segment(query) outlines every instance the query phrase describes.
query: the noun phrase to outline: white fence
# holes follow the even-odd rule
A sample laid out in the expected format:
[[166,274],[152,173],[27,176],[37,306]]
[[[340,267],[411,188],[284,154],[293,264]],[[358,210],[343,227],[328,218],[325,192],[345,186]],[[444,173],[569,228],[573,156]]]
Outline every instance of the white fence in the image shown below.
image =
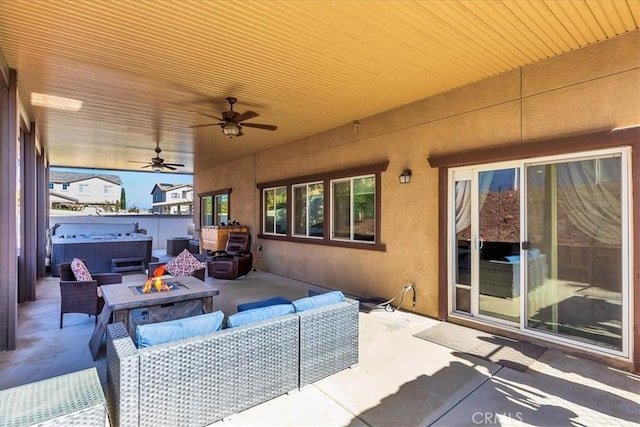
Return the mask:
[[136,215],[132,214],[110,215],[103,214],[99,215],[59,215],[52,214],[49,219],[49,228],[58,223],[103,223],[110,224],[137,223],[139,228],[146,230],[146,234],[152,236],[152,249],[166,249],[167,239],[177,237],[192,237],[189,233],[193,233],[193,217],[184,215]]

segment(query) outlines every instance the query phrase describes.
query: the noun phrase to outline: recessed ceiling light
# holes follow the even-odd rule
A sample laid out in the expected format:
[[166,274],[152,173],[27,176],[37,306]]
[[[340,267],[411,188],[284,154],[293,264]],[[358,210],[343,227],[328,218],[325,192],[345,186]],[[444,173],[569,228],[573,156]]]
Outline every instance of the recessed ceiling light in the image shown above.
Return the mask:
[[31,92],[31,105],[37,106],[56,109],[70,111],[78,111],[82,106],[82,101],[77,100],[73,99],[38,93]]

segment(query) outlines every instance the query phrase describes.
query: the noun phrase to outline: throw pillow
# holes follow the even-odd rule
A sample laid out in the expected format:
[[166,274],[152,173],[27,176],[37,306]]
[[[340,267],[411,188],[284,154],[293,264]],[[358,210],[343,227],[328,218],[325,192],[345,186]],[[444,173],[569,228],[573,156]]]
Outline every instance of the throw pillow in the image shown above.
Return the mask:
[[322,307],[333,304],[339,303],[344,301],[344,296],[342,292],[338,291],[331,291],[325,293],[309,297],[296,300],[291,303],[294,305],[296,312],[302,312],[308,310]]
[[79,258],[74,258],[71,263],[71,269],[75,277],[76,281],[89,281],[93,280],[93,279],[88,269],[82,260],[78,259]]
[[289,304],[280,304],[243,311],[229,316],[227,320],[227,327],[230,328],[241,326],[293,313],[294,312],[293,305]]
[[138,348],[142,348],[182,339],[214,332],[221,330],[224,314],[221,310],[216,312],[163,322],[141,325],[137,326],[136,331],[136,340]]
[[177,257],[170,261],[165,266],[165,271],[175,277],[182,277],[191,275],[194,271],[205,267],[205,264],[196,258],[185,248]]
[[284,304],[291,304],[291,301],[281,296],[271,298],[252,302],[250,302],[237,305],[237,311],[239,312],[268,306]]

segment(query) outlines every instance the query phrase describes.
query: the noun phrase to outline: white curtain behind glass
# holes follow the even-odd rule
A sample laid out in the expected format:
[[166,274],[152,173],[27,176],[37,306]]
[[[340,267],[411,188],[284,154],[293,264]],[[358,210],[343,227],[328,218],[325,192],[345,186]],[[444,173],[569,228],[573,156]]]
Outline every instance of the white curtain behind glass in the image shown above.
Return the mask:
[[620,246],[621,238],[620,158],[609,158],[604,159],[579,161],[559,164],[557,168],[558,174],[558,193],[559,201],[564,201],[565,211],[571,223],[586,235],[602,243]]
[[[472,190],[471,185],[471,181],[457,181],[455,185],[455,203],[456,225],[456,234],[468,227],[471,222],[471,194]],[[493,178],[493,171],[486,171],[478,174],[479,184],[479,210],[482,208],[491,183]]]

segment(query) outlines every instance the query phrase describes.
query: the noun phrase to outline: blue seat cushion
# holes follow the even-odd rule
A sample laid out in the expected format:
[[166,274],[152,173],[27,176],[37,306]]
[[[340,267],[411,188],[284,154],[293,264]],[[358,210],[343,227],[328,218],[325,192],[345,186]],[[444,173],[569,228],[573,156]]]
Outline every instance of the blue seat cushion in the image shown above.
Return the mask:
[[312,309],[323,307],[329,305],[335,304],[344,301],[344,294],[340,291],[332,291],[321,294],[296,300],[292,303],[295,308],[295,312],[301,312]]
[[506,256],[505,259],[510,263],[519,263],[520,261],[520,255],[512,255],[510,256]]
[[251,302],[241,304],[237,305],[237,311],[239,312],[254,309],[274,305],[287,304],[291,304],[291,301],[281,296],[276,296],[278,297],[274,297],[262,300]]
[[224,317],[224,313],[220,310],[215,312],[191,317],[156,323],[141,325],[137,326],[136,331],[136,341],[139,348],[147,347],[186,338],[205,334],[221,330]]
[[231,328],[245,325],[293,313],[294,309],[292,304],[279,304],[277,305],[272,305],[239,312],[228,317],[227,322],[227,327]]

